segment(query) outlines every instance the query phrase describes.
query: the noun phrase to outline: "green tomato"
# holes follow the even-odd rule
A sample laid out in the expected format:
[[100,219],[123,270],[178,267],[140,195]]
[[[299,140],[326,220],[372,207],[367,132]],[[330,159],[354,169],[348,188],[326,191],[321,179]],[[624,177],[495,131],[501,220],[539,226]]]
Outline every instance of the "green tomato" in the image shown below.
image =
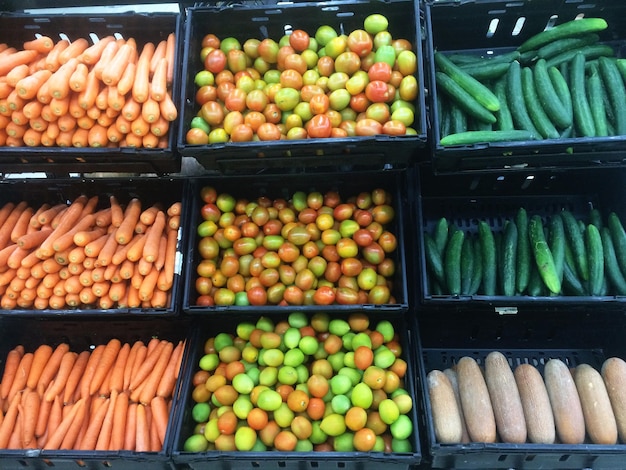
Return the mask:
[[383,31],[387,30],[388,26],[388,21],[386,17],[381,14],[372,14],[365,18],[364,23],[364,29],[369,33],[375,35]]

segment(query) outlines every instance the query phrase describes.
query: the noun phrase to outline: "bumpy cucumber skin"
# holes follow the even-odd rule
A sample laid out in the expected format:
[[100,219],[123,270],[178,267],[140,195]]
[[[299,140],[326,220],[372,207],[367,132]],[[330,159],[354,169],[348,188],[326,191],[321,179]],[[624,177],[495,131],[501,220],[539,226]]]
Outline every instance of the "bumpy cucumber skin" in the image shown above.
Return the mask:
[[560,214],[563,220],[565,232],[571,248],[577,273],[578,273],[582,280],[586,281],[589,280],[589,271],[585,243],[577,221],[569,211],[563,210]]
[[518,230],[516,224],[512,220],[507,222],[504,232],[502,243],[502,258],[500,262],[502,266],[502,284],[503,294],[506,296],[511,296],[515,295],[516,283],[517,259]]
[[588,256],[590,294],[596,296],[601,295],[603,291],[604,275],[604,257],[602,240],[598,228],[592,224],[586,225],[585,240]]
[[615,250],[611,236],[610,231],[606,226],[600,229],[604,258],[604,264],[607,277],[616,294],[619,295],[626,295],[626,280],[619,267]]
[[479,237],[481,244],[482,261],[483,269],[482,277],[483,291],[484,295],[492,296],[496,295],[497,274],[496,259],[496,248],[494,235],[488,223],[484,221],[479,221],[478,229],[479,231]]
[[515,221],[518,231],[517,260],[516,287],[517,292],[521,294],[525,292],[528,286],[530,271],[530,263],[531,253],[528,235],[528,216],[526,210],[522,207],[518,209],[515,219]]
[[473,117],[482,121],[490,123],[495,123],[496,119],[494,115],[456,82],[449,76],[443,72],[435,72],[436,85],[443,90],[455,103]]
[[534,215],[530,218],[529,225],[529,235],[531,247],[540,276],[544,284],[552,293],[557,294],[561,292],[561,283],[557,275],[553,257],[545,237],[542,220],[538,215]]
[[601,31],[608,27],[607,22],[601,18],[583,18],[576,20],[572,20],[536,34],[528,39],[518,47],[518,51],[521,53],[539,48],[544,45],[549,43],[566,37]]
[[427,266],[434,277],[434,280],[440,285],[445,285],[445,278],[444,267],[442,257],[437,248],[434,240],[428,233],[424,233],[424,244]]
[[540,135],[529,115],[527,107],[524,99],[522,83],[521,64],[514,60],[510,65],[506,76],[507,84],[507,95],[509,100],[508,104],[516,129],[526,130],[537,136]]

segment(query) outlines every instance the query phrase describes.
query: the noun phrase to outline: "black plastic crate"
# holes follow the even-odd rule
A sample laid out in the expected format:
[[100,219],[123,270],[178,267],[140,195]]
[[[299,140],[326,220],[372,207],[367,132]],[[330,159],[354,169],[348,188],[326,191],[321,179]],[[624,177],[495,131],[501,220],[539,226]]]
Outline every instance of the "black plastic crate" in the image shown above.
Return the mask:
[[168,305],[163,308],[120,308],[102,309],[95,305],[83,305],[77,308],[67,307],[63,309],[54,309],[50,307],[43,309],[28,308],[0,309],[0,316],[19,316],[101,314],[107,315],[124,314],[133,314],[140,315],[153,314],[169,316],[178,314],[182,297],[182,268],[185,242],[189,217],[186,179],[180,178],[170,178],[160,179],[140,178],[106,178],[84,179],[80,178],[58,179],[5,179],[0,185],[0,204],[25,202],[35,210],[46,203],[52,206],[58,204],[69,204],[80,195],[91,197],[98,196],[97,209],[110,207],[109,196],[115,196],[120,204],[124,206],[133,198],[138,198],[142,204],[142,210],[154,204],[160,204],[165,211],[173,202],[181,202],[180,226],[178,232],[177,254],[174,269],[174,280]]
[[427,47],[428,77],[431,83],[429,101],[431,132],[430,137],[434,168],[442,172],[511,168],[516,169],[550,167],[599,167],[624,163],[622,152],[626,136],[564,138],[515,142],[509,141],[444,147],[439,143],[442,136],[440,125],[441,114],[438,104],[439,95],[435,82],[434,50],[449,54],[468,54],[480,56],[494,56],[513,51],[527,39],[546,28],[572,20],[580,16],[604,18],[608,23],[608,29],[599,33],[600,42],[614,47],[616,57],[624,57],[624,5],[618,2],[604,1],[589,2],[585,1],[565,2],[559,0],[540,2],[471,1],[467,2],[435,1],[430,0],[424,3],[426,21],[429,34]]
[[[355,173],[313,173],[293,175],[200,177],[192,179],[190,213],[190,231],[185,256],[185,282],[183,302],[183,312],[193,314],[215,313],[220,311],[249,312],[260,310],[274,313],[283,312],[287,309],[310,310],[315,311],[321,309],[340,312],[365,309],[374,312],[401,312],[407,310],[409,300],[407,270],[405,259],[405,239],[408,226],[405,220],[408,201],[406,174],[405,170],[389,170],[381,172],[368,171]],[[317,191],[323,194],[327,191],[337,191],[344,203],[349,197],[356,197],[359,193],[381,188],[385,190],[391,195],[394,218],[387,228],[397,239],[397,249],[390,255],[395,265],[395,273],[391,279],[391,294],[395,299],[395,303],[341,305],[336,303],[329,305],[300,305],[282,306],[268,304],[262,307],[254,306],[229,305],[201,306],[197,304],[198,294],[195,287],[198,264],[202,261],[198,248],[198,243],[201,239],[195,228],[203,221],[200,210],[204,204],[200,196],[200,192],[203,186],[213,186],[219,193],[227,193],[238,199],[253,201],[263,196],[272,199],[284,199],[288,202],[296,191],[312,192]],[[224,251],[220,249],[219,261]]]
[[[0,320],[2,326],[0,354],[3,370],[5,357],[11,349],[20,344],[24,346],[26,352],[32,352],[39,346],[45,344],[55,347],[62,343],[67,343],[72,351],[78,352],[91,350],[100,344],[106,344],[110,339],[118,338],[123,344],[127,342],[131,345],[136,341],[142,341],[146,345],[151,338],[171,341],[175,344],[190,337],[190,323],[183,321],[163,318],[159,319],[108,319],[100,318],[74,320],[58,317],[53,319],[13,318],[4,318]],[[85,467],[102,469],[109,468],[129,469],[144,468],[156,468],[169,469],[173,468],[169,451],[174,433],[175,410],[172,405],[169,417],[168,428],[163,449],[158,452],[139,452],[127,450],[113,451],[50,450],[32,449],[0,449],[0,466],[7,469],[28,468],[49,468],[72,469]],[[182,372],[185,368],[189,348],[185,348],[179,376],[174,391],[174,398],[182,382]]]
[[[47,35],[55,41],[65,38],[71,41],[81,38],[87,39],[90,45],[101,38],[111,35],[123,38],[135,38],[139,51],[147,41],[158,42],[167,38],[169,33],[176,33],[176,63],[180,62],[182,55],[183,28],[181,15],[174,13],[139,13],[131,11],[117,14],[103,13],[35,13],[15,13],[3,12],[0,16],[0,25],[4,33],[0,40],[21,51],[23,41],[34,39],[38,35]],[[181,171],[181,158],[176,151],[176,134],[178,126],[177,121],[170,123],[167,147],[155,149],[124,147],[88,148],[60,147],[0,147],[1,169],[5,172],[43,171],[53,174],[103,172],[121,172],[166,174]],[[180,67],[175,67],[171,94],[177,108],[180,94]]]
[[420,348],[418,355],[424,407],[423,414],[429,448],[431,468],[482,469],[486,468],[503,469],[513,468],[526,469],[574,469],[579,468],[602,469],[623,468],[624,444],[606,445],[591,444],[588,440],[579,445],[527,443],[523,444],[491,443],[443,444],[436,442],[430,401],[426,384],[426,375],[433,369],[443,370],[453,366],[462,356],[471,356],[481,365],[489,352],[497,350],[506,356],[512,368],[524,363],[533,364],[543,375],[543,367],[550,358],[558,358],[571,367],[586,363],[599,370],[604,360],[610,357],[626,357],[623,342],[624,316],[600,310],[558,313],[541,310],[532,311],[523,317],[500,316],[468,310],[447,317],[444,324],[440,314],[426,309],[418,314]]
[[[244,314],[235,316],[219,316],[219,320],[204,318],[193,323],[194,335],[189,345],[188,358],[186,362],[182,388],[178,389],[179,394],[176,398],[175,436],[171,453],[174,464],[191,469],[210,469],[214,468],[227,469],[278,468],[296,469],[301,468],[328,468],[365,469],[370,470],[376,468],[407,469],[416,467],[421,461],[421,444],[418,426],[417,372],[415,369],[413,353],[416,345],[412,342],[417,333],[413,328],[413,323],[402,317],[390,319],[400,342],[403,352],[401,356],[407,363],[407,371],[404,378],[404,388],[413,399],[413,408],[407,415],[413,423],[413,434],[408,438],[413,448],[412,452],[398,452],[394,453],[378,452],[291,451],[287,452],[274,450],[262,451],[209,451],[194,453],[183,450],[184,442],[192,433],[194,424],[191,412],[193,386],[191,382],[192,376],[198,369],[198,362],[204,353],[204,344],[207,339],[220,333],[229,333],[236,336],[236,325],[242,322],[256,322],[266,313],[262,311],[261,315]],[[372,326],[384,319],[368,313]],[[347,319],[347,315],[330,313],[330,319],[340,318]],[[275,324],[288,318],[285,316],[271,318]],[[307,313],[308,318],[313,314]]]
[[[621,219],[625,216],[623,204],[623,183],[624,171],[619,169],[594,171],[576,170],[549,172],[492,173],[465,175],[440,175],[434,178],[427,169],[418,176],[421,193],[416,213],[419,236],[419,264],[417,276],[421,277],[421,301],[427,304],[452,307],[473,304],[498,308],[511,307],[517,311],[518,307],[541,303],[552,306],[563,305],[573,306],[585,304],[619,308],[625,300],[623,296],[611,294],[599,296],[566,294],[552,296],[546,291],[539,296],[524,295],[504,296],[499,282],[495,291],[501,295],[490,296],[481,294],[471,295],[452,295],[437,292],[431,282],[425,257],[424,232],[432,234],[439,219],[444,216],[451,225],[477,237],[479,220],[487,221],[495,235],[503,233],[505,222],[514,219],[520,207],[525,207],[529,220],[532,215],[540,215],[546,228],[549,218],[566,209],[578,220],[589,223],[591,209],[598,209],[605,223],[610,212],[615,212]],[[535,262],[531,255],[531,263]]]
[[[426,127],[425,90],[423,84],[422,19],[417,3],[402,0],[393,2],[363,1],[334,2],[326,6],[307,2],[257,6],[241,5],[191,7],[187,10],[185,46],[182,75],[183,73],[180,129],[178,139],[178,149],[183,156],[195,157],[205,168],[238,173],[269,168],[281,169],[287,167],[337,167],[348,165],[364,168],[383,168],[386,163],[405,164],[415,157],[416,152],[426,146]],[[221,39],[232,35],[242,43],[249,38],[278,40],[292,30],[303,29],[313,36],[318,27],[326,24],[335,28],[340,34],[363,28],[363,21],[370,13],[381,13],[389,19],[389,30],[395,38],[403,38],[411,41],[417,60],[418,97],[415,103],[415,120],[413,126],[418,135],[396,136],[378,135],[370,137],[323,138],[273,141],[231,142],[202,145],[190,145],[186,143],[186,134],[190,127],[190,122],[200,109],[195,100],[197,87],[194,83],[195,74],[204,68],[200,60],[201,40],[208,33],[214,33]]]

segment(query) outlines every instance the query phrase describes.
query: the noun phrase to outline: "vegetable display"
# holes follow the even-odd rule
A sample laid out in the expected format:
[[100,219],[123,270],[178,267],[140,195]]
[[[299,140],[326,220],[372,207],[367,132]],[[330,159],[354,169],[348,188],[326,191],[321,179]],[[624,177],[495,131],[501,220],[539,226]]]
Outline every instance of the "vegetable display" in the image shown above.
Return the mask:
[[55,41],[45,35],[24,43],[20,51],[6,44],[0,44],[0,144],[7,146],[50,147],[90,147],[95,148],[116,147],[155,148],[167,147],[170,123],[177,118],[178,110],[172,99],[171,90],[174,71],[175,37],[173,33],[158,43],[147,42],[140,48],[134,38],[122,39],[107,35],[91,45],[86,38],[78,38],[71,42],[66,39]]
[[0,209],[0,290],[1,294],[0,305],[2,309],[32,309],[97,308],[101,309],[122,308],[161,308],[169,306],[174,276],[181,203],[176,202],[165,208],[157,204],[146,206],[137,198],[133,198],[124,205],[113,195],[108,197],[108,204],[101,205],[99,197],[82,194],[70,202],[32,207],[24,201],[17,203],[7,202]]
[[597,209],[591,210],[588,220],[574,217],[571,211],[563,210],[544,219],[536,214],[530,214],[521,206],[514,216],[505,219],[502,230],[492,228],[486,220],[479,219],[476,233],[459,229],[444,217],[440,218],[431,231],[424,231],[424,246],[428,281],[431,295],[462,295],[545,296],[564,295],[587,296],[626,295],[626,253],[626,233],[619,216],[613,211],[604,219]]
[[94,350],[72,351],[66,342],[54,346],[43,344],[28,352],[21,344],[8,351],[0,384],[3,418],[0,424],[0,449],[37,449],[52,450],[63,449],[108,451],[125,450],[145,452],[162,450],[169,419],[173,392],[179,374],[184,348],[184,341],[176,343],[154,338],[145,343],[139,340],[130,345],[114,338],[106,343],[96,345]]

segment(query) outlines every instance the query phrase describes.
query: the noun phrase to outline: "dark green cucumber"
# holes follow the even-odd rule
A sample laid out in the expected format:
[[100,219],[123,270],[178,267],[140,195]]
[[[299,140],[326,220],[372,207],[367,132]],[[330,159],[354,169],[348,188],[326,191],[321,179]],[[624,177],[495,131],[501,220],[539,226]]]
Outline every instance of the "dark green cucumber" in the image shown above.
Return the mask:
[[529,131],[538,138],[540,135],[529,115],[524,98],[522,83],[521,64],[514,60],[510,65],[506,76],[507,82],[507,91],[508,103],[514,124],[516,129]]
[[461,69],[468,74],[477,80],[483,82],[497,79],[504,75],[508,69],[509,62],[490,63],[492,60],[484,60],[474,64],[461,65]]
[[474,262],[474,255],[473,242],[470,234],[466,234],[461,250],[461,260],[460,264],[461,272],[461,294],[465,295],[469,294],[473,279],[475,269]]
[[601,212],[596,208],[591,208],[593,209],[590,209],[589,217],[590,223],[594,224],[600,231],[604,226],[604,225]]
[[520,53],[516,50],[510,52],[497,55],[491,55],[487,56],[464,54],[446,54],[446,57],[456,64],[460,66],[481,63],[497,64],[498,63],[508,63],[519,58]]
[[528,231],[530,242],[533,254],[541,279],[550,292],[557,294],[561,292],[561,282],[557,274],[553,256],[545,237],[542,220],[539,215],[534,215],[530,218]]
[[519,141],[536,140],[536,134],[525,130],[511,130],[507,131],[501,130],[494,130],[492,131],[468,131],[455,134],[451,134],[442,138],[440,141],[440,145],[444,146],[463,145],[470,145],[480,143],[491,143],[509,141]]
[[467,116],[463,110],[454,102],[450,104],[450,132],[446,135],[450,135],[467,131]]
[[591,70],[586,82],[586,90],[591,111],[592,118],[594,123],[595,133],[598,137],[608,136],[608,124],[607,117],[603,101],[603,93],[601,80],[599,72],[595,65]]
[[562,105],[568,117],[569,122],[573,122],[573,113],[571,93],[567,81],[559,68],[555,67],[547,67],[547,71],[556,94]]
[[615,131],[617,135],[626,135],[626,89],[618,68],[615,62],[605,57],[599,58],[599,70],[609,98],[615,118]]
[[444,95],[438,93],[437,98],[437,104],[436,104],[439,116],[439,131],[441,136],[445,136],[451,133],[450,125],[451,119],[451,115],[449,101]]
[[506,79],[504,78],[497,81],[494,86],[494,92],[500,101],[500,110],[495,114],[497,122],[496,123],[497,130],[508,131],[514,130],[513,122],[510,110],[508,104],[508,100],[506,94]]
[[563,23],[543,31],[532,36],[518,47],[519,53],[539,48],[546,44],[568,37],[575,36],[579,36],[590,33],[602,31],[608,27],[607,22],[601,18],[580,18],[582,19],[573,20]]
[[586,248],[588,254],[589,276],[590,293],[595,296],[597,295],[601,295],[603,289],[604,275],[604,257],[602,240],[598,229],[594,224],[589,224],[586,226],[585,237]]
[[498,99],[489,88],[479,81],[474,78],[439,52],[435,52],[434,58],[436,67],[439,71],[443,72],[448,76],[485,108],[490,111],[494,112],[499,110],[500,104]]
[[449,234],[449,225],[448,221],[445,217],[441,217],[436,223],[434,231],[433,236],[437,250],[439,255],[443,257],[444,250],[447,243],[448,238]]
[[479,237],[481,245],[482,264],[483,268],[482,278],[483,294],[491,296],[496,295],[497,274],[496,259],[496,249],[494,236],[490,226],[486,221],[481,220],[478,225]]
[[537,55],[538,59],[549,59],[557,55],[567,51],[576,49],[599,42],[599,37],[597,34],[593,33],[578,37],[570,37],[557,40],[549,43],[541,47],[537,50]]
[[474,256],[474,271],[472,277],[472,281],[469,288],[468,293],[470,295],[475,295],[479,290],[482,283],[483,272],[482,257],[482,251],[481,244],[479,239],[474,237],[472,240],[472,245]]
[[591,111],[586,92],[585,79],[585,57],[579,52],[574,57],[570,65],[570,86],[573,103],[574,121],[578,135],[585,137],[595,137],[595,127]]
[[537,266],[534,263],[531,268],[527,290],[528,296],[534,297],[541,296],[545,294],[545,287],[540,274]]
[[452,78],[443,72],[436,72],[435,75],[437,86],[444,92],[460,107],[471,116],[486,122],[495,123],[496,119],[492,112],[479,103],[473,96],[464,89]]
[[596,45],[587,46],[574,50],[568,51],[552,58],[547,61],[547,66],[558,66],[563,63],[573,61],[574,56],[579,53],[583,55],[588,60],[592,60],[601,57],[612,57],[615,53],[612,47],[607,45],[600,44]]
[[502,258],[502,247],[503,233],[499,231],[494,231],[493,233],[496,251],[495,249],[496,276],[496,293],[501,296],[502,293],[502,281],[503,277]]
[[585,281],[589,280],[589,270],[586,249],[585,242],[577,221],[571,213],[567,210],[563,210],[560,214],[562,218],[564,226],[566,237],[568,239],[572,252],[577,273],[578,273],[581,279]]
[[524,67],[521,72],[522,76],[522,83],[524,98],[528,112],[534,125],[542,136],[547,139],[559,139],[559,133],[545,111],[539,99],[534,81],[532,68],[528,67]]
[[561,129],[569,127],[572,123],[572,115],[567,110],[563,104],[555,88],[551,79],[544,59],[539,59],[533,68],[533,75],[536,92],[543,109],[555,126]]
[[563,289],[566,294],[581,296],[588,295],[583,285],[577,276],[575,271],[569,263],[565,262],[564,264],[563,283]]
[[549,243],[549,247],[553,257],[557,276],[560,281],[562,281],[564,268],[565,248],[565,236],[563,222],[560,216],[557,215],[550,218],[549,225],[549,234],[548,239]]
[[611,236],[610,231],[607,227],[603,227],[600,232],[602,243],[604,258],[604,264],[606,275],[616,295],[626,295],[626,280],[619,267],[615,250]]
[[431,236],[427,233],[424,233],[424,244],[426,260],[426,263],[429,270],[433,275],[435,280],[441,285],[445,285],[446,280],[442,256],[438,250],[435,242]]
[[493,131],[493,124],[489,123],[485,123],[474,119],[470,119],[468,123],[468,130],[471,131],[480,131],[484,132],[486,131],[490,132]]
[[516,289],[519,294],[524,293],[528,285],[530,269],[531,263],[530,264],[531,253],[528,235],[528,218],[526,210],[523,208],[519,208],[516,214],[515,221],[518,231],[517,258]]
[[457,230],[452,235],[446,247],[444,261],[444,266],[445,276],[448,293],[452,295],[459,295],[461,292],[461,253],[463,242],[465,235],[463,231]]
[[626,233],[620,219],[616,213],[611,212],[608,217],[607,224],[610,231],[620,269],[623,274],[626,274]]
[[618,58],[616,61],[616,65],[621,75],[623,80],[626,82],[626,59],[622,58]]
[[515,295],[516,289],[517,256],[518,234],[518,230],[516,224],[512,220],[507,222],[504,232],[502,243],[502,258],[500,262],[502,266],[502,285],[503,293],[506,297]]

